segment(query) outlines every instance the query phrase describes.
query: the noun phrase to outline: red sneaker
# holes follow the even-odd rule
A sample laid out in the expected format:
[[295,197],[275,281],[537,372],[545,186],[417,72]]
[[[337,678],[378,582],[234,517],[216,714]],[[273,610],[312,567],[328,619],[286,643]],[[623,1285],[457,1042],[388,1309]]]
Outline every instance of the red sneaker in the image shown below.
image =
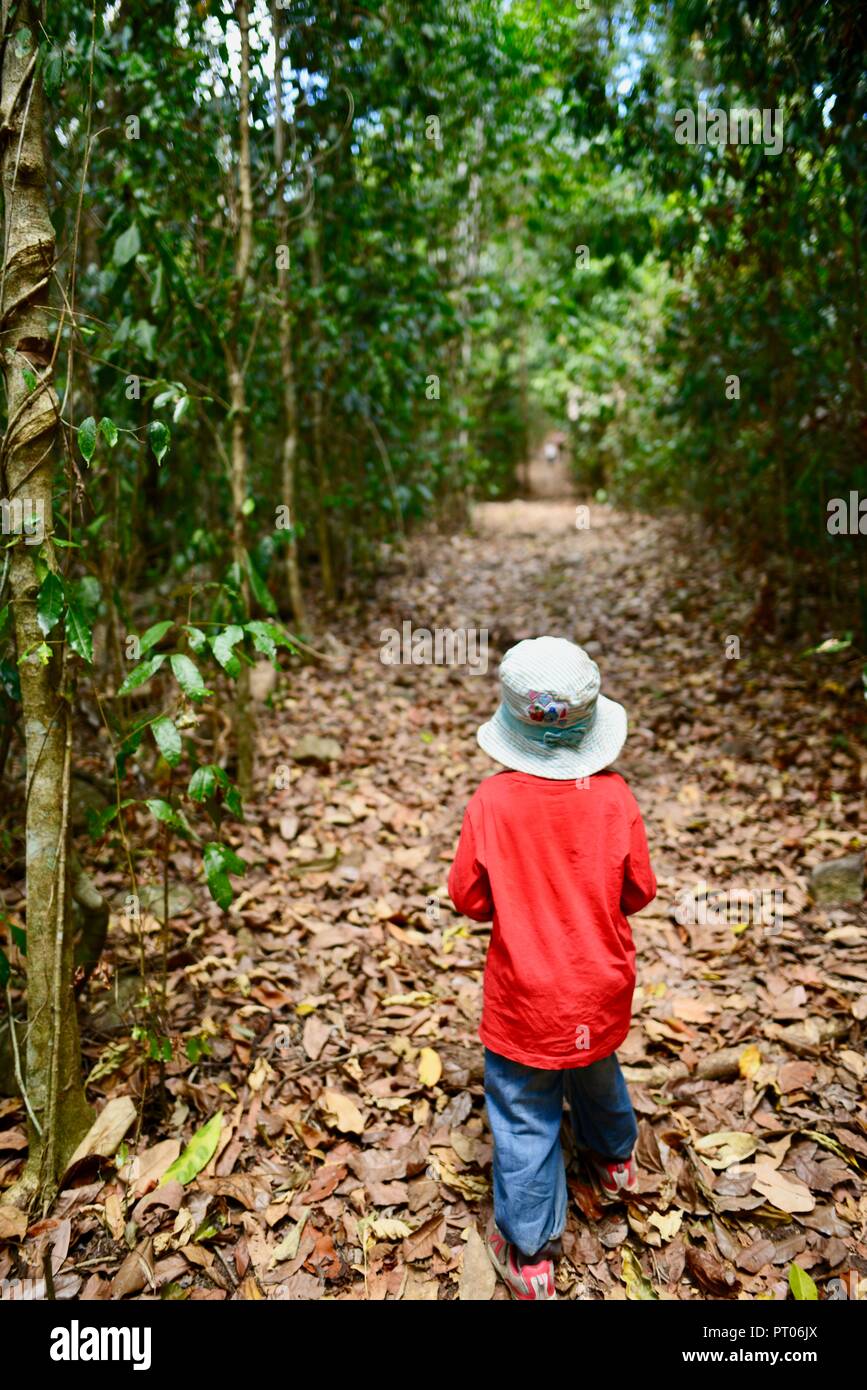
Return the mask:
[[513,1297],[522,1301],[557,1300],[554,1280],[554,1265],[552,1259],[543,1257],[530,1264],[519,1264],[517,1248],[505,1239],[492,1218],[487,1231],[486,1243],[489,1256],[495,1268],[508,1287]]
[[634,1159],[631,1155],[627,1160],[617,1163],[605,1164],[591,1157],[592,1166],[600,1184],[604,1196],[610,1200],[618,1200],[622,1194],[634,1194],[637,1190],[637,1174]]

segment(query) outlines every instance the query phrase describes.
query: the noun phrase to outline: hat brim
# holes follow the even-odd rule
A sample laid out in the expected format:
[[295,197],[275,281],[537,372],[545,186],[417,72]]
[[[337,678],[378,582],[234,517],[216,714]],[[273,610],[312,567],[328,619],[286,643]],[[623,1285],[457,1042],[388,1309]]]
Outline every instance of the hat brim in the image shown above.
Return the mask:
[[477,740],[480,746],[491,758],[512,770],[528,773],[554,780],[569,780],[587,777],[606,768],[619,756],[627,736],[627,718],[624,706],[600,694],[597,699],[594,721],[578,748],[548,746],[520,736],[504,719],[499,708],[491,719],[477,730]]

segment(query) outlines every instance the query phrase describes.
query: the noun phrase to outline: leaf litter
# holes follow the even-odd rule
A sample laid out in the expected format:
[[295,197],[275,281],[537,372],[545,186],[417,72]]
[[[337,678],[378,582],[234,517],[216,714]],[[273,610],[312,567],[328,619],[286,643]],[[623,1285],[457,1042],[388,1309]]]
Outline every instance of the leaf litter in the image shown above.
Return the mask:
[[[488,1266],[481,1238],[491,1205],[491,1144],[484,1117],[479,1015],[487,928],[455,915],[444,886],[464,806],[479,780],[495,770],[475,744],[475,728],[494,708],[498,657],[519,639],[549,631],[578,641],[600,661],[605,691],[628,706],[631,733],[620,765],[644,813],[660,895],[632,924],[639,956],[633,1025],[620,1053],[639,1121],[639,1190],[626,1206],[605,1207],[564,1132],[571,1199],[557,1279],[560,1297],[590,1299],[814,1298],[867,1296],[863,1022],[867,1013],[867,923],[861,904],[819,908],[808,895],[813,865],[863,847],[864,748],[842,688],[797,661],[793,652],[750,637],[753,594],[673,541],[671,524],[593,507],[590,530],[575,531],[573,504],[552,500],[480,505],[474,535],[419,537],[342,635],[343,670],[303,666],[285,677],[260,728],[258,801],[233,833],[233,847],[252,867],[225,915],[200,890],[183,847],[172,870],[188,891],[174,922],[168,980],[172,1035],[204,1034],[209,1047],[193,1064],[180,1053],[164,1065],[169,1110],[149,1106],[140,1055],[125,1043],[123,1018],[98,1031],[83,1025],[92,1100],[103,1114],[48,1219],[25,1226],[0,1196],[0,1276],[41,1278],[49,1250],[57,1298],[484,1300],[508,1296]],[[381,631],[409,620],[418,627],[474,628],[488,632],[488,671],[381,663]],[[24,1111],[13,1101],[0,1104],[0,1182],[8,1187],[23,1162]],[[89,986],[90,1007],[135,969],[134,943],[113,929],[106,966]],[[719,894],[780,890],[774,923],[721,915]],[[121,871],[103,871],[100,888],[118,902],[125,890]],[[310,723],[330,739],[327,760],[310,751]],[[744,634],[742,658],[726,661],[723,644],[730,633]],[[143,1118],[131,1131],[130,1101]]]

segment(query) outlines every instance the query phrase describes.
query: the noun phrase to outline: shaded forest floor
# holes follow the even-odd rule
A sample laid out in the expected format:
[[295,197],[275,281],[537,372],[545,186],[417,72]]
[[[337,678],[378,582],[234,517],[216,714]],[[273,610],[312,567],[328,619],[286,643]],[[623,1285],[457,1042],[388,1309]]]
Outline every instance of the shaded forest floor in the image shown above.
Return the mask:
[[[867,1268],[862,1032],[867,1003],[867,924],[861,907],[817,908],[808,896],[809,868],[864,844],[862,787],[865,753],[847,723],[859,710],[843,685],[771,644],[756,626],[754,589],[734,600],[713,563],[698,564],[667,523],[592,507],[590,529],[576,529],[575,503],[555,496],[478,507],[474,535],[423,536],[340,637],[346,654],[339,671],[311,665],[282,676],[261,717],[257,801],[232,839],[252,868],[226,917],[211,904],[183,853],[176,859],[169,983],[173,1034],[208,1033],[210,1056],[166,1065],[170,1107],[160,1116],[152,1087],[119,1169],[84,1165],[22,1248],[35,1275],[50,1244],[58,1297],[503,1298],[475,1233],[490,1211],[490,1139],[485,1125],[478,1025],[487,929],[454,915],[444,886],[465,803],[481,778],[496,770],[475,743],[474,731],[495,705],[497,660],[514,640],[550,632],[578,640],[600,661],[604,691],[627,705],[631,732],[620,763],[645,816],[660,896],[633,923],[639,962],[633,1027],[620,1053],[641,1125],[639,1194],[625,1206],[602,1207],[587,1175],[570,1156],[571,1206],[558,1280],[561,1298],[785,1297],[793,1262],[821,1283]],[[141,1113],[142,1073],[119,983],[135,969],[135,940],[113,919],[109,975],[89,986],[93,1102],[131,1093]],[[488,629],[488,671],[381,663],[381,633],[410,619],[415,626]],[[674,903],[703,880],[714,889],[782,892],[782,922],[676,921]],[[153,1186],[192,1134],[220,1110],[224,1117],[216,1154],[194,1179]],[[119,865],[99,879],[116,906],[126,891]],[[160,923],[146,913],[146,937],[156,954]],[[7,1102],[6,1134],[20,1134],[20,1114]],[[725,638],[740,636],[741,659],[725,659]],[[337,740],[338,749],[305,744],[307,736]],[[0,1273],[25,1270],[6,1253]]]

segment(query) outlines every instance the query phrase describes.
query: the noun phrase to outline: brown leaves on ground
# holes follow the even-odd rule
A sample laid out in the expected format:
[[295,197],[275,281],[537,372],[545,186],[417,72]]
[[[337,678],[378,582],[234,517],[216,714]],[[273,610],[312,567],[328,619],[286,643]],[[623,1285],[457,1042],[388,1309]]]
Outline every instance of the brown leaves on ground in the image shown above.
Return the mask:
[[[863,844],[863,757],[846,700],[792,653],[743,643],[740,660],[725,660],[725,637],[748,631],[749,586],[735,599],[717,566],[697,563],[663,524],[593,509],[591,530],[576,531],[572,505],[550,501],[480,507],[480,536],[419,540],[343,638],[346,670],[301,667],[284,680],[260,735],[260,795],[235,839],[252,868],[225,918],[199,890],[183,854],[173,868],[187,890],[174,917],[169,975],[172,1033],[208,1039],[208,1053],[190,1064],[180,1047],[166,1068],[169,1109],[161,1116],[148,1100],[140,1134],[125,1131],[124,1095],[143,1105],[141,1055],[129,1042],[135,943],[112,925],[113,972],[90,986],[91,1099],[116,1105],[77,1180],[63,1191],[50,1218],[22,1231],[20,1219],[0,1202],[0,1277],[43,1277],[47,1255],[58,1298],[501,1299],[478,1237],[490,1208],[490,1141],[483,1117],[482,1051],[477,1034],[487,930],[453,914],[444,885],[464,806],[479,779],[494,770],[474,742],[475,727],[494,708],[497,657],[517,639],[550,631],[580,641],[600,661],[605,692],[627,704],[631,729],[622,764],[645,814],[660,896],[633,924],[639,955],[633,1026],[620,1054],[640,1121],[638,1195],[626,1205],[604,1206],[579,1160],[569,1152],[570,1210],[558,1275],[561,1296],[586,1299],[786,1297],[792,1264],[808,1272],[826,1297],[866,1290],[863,1101],[867,925],[861,907],[815,908],[806,893],[810,866]],[[487,675],[443,666],[385,666],[379,659],[381,632],[410,619],[416,627],[488,628],[491,644]],[[20,1106],[0,1104],[0,1173],[6,1186],[20,1169],[25,1128]],[[727,919],[718,893],[782,891],[775,921]],[[221,1110],[223,1127],[197,1172],[180,1162],[192,1138]],[[334,761],[292,760],[291,751],[309,733],[337,740]],[[99,885],[119,904],[126,890],[119,865]],[[156,922],[145,923],[149,948],[156,952]]]

